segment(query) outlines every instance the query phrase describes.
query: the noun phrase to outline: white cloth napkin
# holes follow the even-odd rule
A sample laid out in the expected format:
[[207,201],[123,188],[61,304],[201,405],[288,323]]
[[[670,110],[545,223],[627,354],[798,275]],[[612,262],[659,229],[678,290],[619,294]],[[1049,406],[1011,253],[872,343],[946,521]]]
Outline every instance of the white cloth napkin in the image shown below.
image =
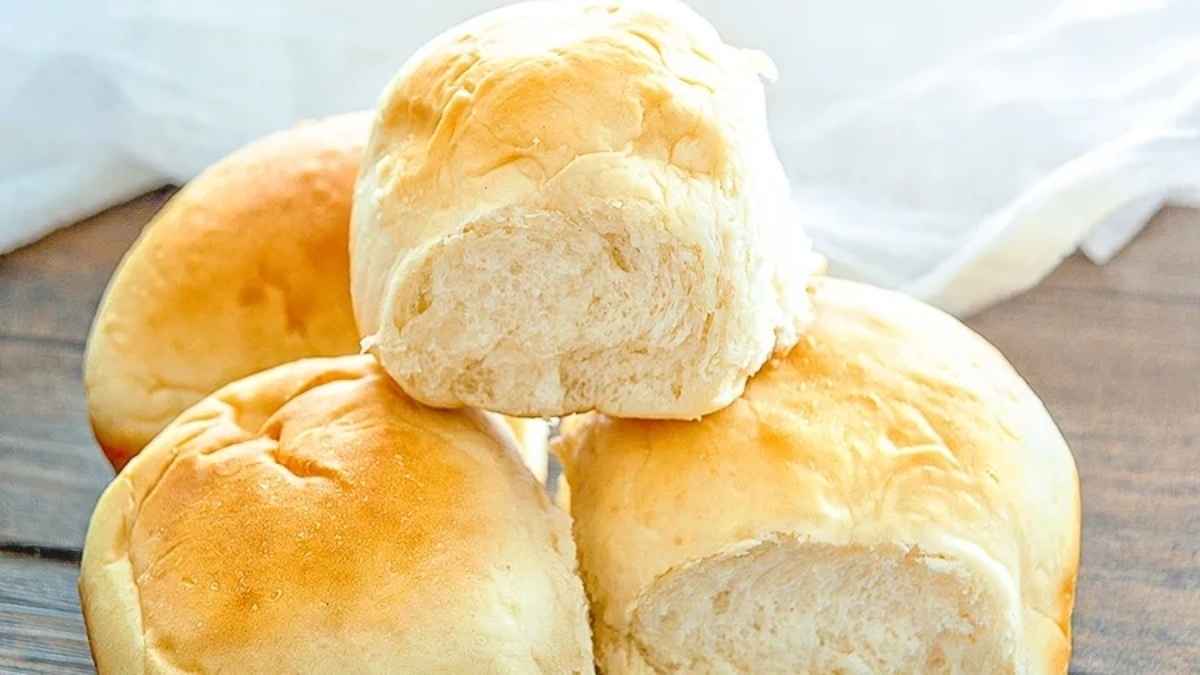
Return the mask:
[[[1012,0],[1006,3],[963,3],[956,0],[797,2],[790,0],[697,0],[690,3],[714,22],[729,42],[769,52],[782,76],[768,88],[772,128],[807,229],[836,272],[911,292],[958,313],[967,313],[1033,285],[1078,247],[1099,263],[1112,257],[1164,202],[1200,202],[1200,3],[1193,0]],[[125,0],[91,3],[51,0],[10,6],[0,27],[0,205],[0,253],[162,183],[182,183],[230,150],[264,133],[309,117],[370,106],[390,76],[415,48],[443,29],[502,2],[483,0],[404,2],[308,0],[173,2]]]

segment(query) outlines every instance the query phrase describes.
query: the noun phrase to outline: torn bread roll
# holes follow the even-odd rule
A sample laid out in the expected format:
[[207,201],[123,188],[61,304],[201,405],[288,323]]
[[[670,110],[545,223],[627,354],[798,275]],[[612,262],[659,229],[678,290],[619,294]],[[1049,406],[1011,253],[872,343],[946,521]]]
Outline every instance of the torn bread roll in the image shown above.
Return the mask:
[[726,46],[711,26],[680,2],[631,0],[624,2],[527,2],[485,14],[435,39],[405,63],[380,100],[355,197],[351,242],[352,294],[364,345],[412,397],[439,407],[473,406],[517,415],[548,416],[593,409],[619,416],[689,419],[728,405],[770,355],[794,345],[811,315],[804,286],[815,259],[792,213],[788,183],[768,135],[761,77],[774,68],[763,54]]
[[570,420],[557,446],[567,473],[581,569],[592,605],[598,665],[607,675],[642,673],[1066,673],[1080,541],[1080,503],[1076,470],[1068,447],[1040,401],[996,350],[953,318],[900,294],[836,280],[823,280],[814,291],[815,324],[789,356],[772,361],[751,381],[744,396],[725,410],[693,423],[623,420],[596,415]]
[[95,508],[83,555],[80,583],[83,613],[99,673],[593,673],[587,610],[566,517],[522,465],[508,428],[489,413],[432,410],[406,397],[369,355],[293,362],[230,384],[178,416],[110,485]]
[[[115,272],[97,312],[88,341],[84,377],[90,419],[98,442],[114,468],[120,469],[176,415],[222,385],[270,367],[301,358],[358,353],[359,343],[349,292],[348,236],[353,186],[369,129],[369,113],[350,113],[308,123],[263,138],[221,160],[185,186],[147,226]],[[533,472],[544,478],[546,425],[539,420],[513,422]]]

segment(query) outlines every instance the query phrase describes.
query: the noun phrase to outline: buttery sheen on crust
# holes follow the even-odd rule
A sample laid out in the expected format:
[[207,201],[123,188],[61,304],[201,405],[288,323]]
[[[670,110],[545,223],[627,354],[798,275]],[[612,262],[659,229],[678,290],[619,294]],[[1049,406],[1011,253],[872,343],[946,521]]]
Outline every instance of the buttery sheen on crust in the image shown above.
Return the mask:
[[1070,452],[1040,401],[996,350],[953,318],[899,294],[836,280],[822,280],[814,292],[815,323],[794,350],[764,367],[735,404],[698,422],[635,421],[588,415],[567,421],[559,448],[568,476],[581,570],[592,604],[598,666],[608,675],[632,673],[1066,673],[1071,648],[1070,625],[1079,553],[1080,509],[1077,475]]
[[369,355],[293,362],[233,383],[184,412],[118,475],[96,505],[83,556],[79,590],[94,657],[99,673],[592,673],[593,667],[587,613],[566,515],[550,504],[542,488],[521,464],[509,429],[488,413],[438,411],[405,397]]
[[595,409],[617,416],[691,419],[729,404],[773,351],[785,351],[796,342],[810,313],[803,285],[815,260],[791,212],[787,181],[768,136],[761,76],[774,68],[764,55],[724,45],[712,26],[678,1],[526,2],[485,14],[437,38],[410,59],[382,95],[356,190],[351,237],[352,294],[363,343],[412,397],[440,407],[474,406],[516,415],[546,416]]

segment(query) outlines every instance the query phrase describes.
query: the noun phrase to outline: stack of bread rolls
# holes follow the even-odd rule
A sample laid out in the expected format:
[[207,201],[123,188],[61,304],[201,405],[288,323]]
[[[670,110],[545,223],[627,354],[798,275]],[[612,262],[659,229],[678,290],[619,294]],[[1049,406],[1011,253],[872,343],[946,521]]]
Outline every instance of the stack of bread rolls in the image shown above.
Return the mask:
[[[93,325],[84,375],[98,443],[120,473],[95,507],[79,584],[93,655],[101,673],[1014,673],[1066,673],[1079,545],[1079,491],[1071,453],[1039,400],[996,350],[954,319],[899,294],[824,277],[792,211],[787,180],[769,139],[761,77],[774,75],[766,55],[728,46],[705,20],[674,0],[521,3],[480,16],[438,37],[411,58],[385,90],[376,110],[318,121],[267,137],[217,164],[183,189],[147,227],[113,277]],[[544,489],[549,417],[564,416],[555,446],[566,478],[556,507]]]

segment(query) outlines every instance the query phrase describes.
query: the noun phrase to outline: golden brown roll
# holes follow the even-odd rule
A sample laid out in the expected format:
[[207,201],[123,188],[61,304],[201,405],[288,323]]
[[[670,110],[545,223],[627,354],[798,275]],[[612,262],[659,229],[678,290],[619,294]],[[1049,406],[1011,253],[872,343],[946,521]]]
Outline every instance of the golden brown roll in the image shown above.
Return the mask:
[[[85,384],[92,427],[100,446],[118,470],[181,411],[224,384],[275,365],[306,357],[346,355],[360,351],[349,292],[348,235],[353,185],[369,126],[368,113],[350,113],[306,124],[264,138],[230,155],[193,180],[151,221],[114,274],[94,320],[85,362]],[[544,421],[512,421],[532,471],[544,479],[546,469]]]
[[184,412],[128,464],[98,502],[86,540],[80,582],[82,604],[95,661],[100,673],[591,673],[593,668],[586,608],[567,520],[521,463],[509,429],[488,413],[439,411],[422,406],[403,394],[368,355],[293,362],[230,384]]
[[729,404],[770,355],[793,346],[811,315],[803,286],[815,259],[792,211],[788,182],[769,138],[761,76],[774,72],[766,55],[726,45],[710,25],[681,2],[638,0],[518,3],[478,17],[433,40],[405,64],[381,98],[356,190],[352,231],[352,295],[364,342],[409,394],[429,404],[444,407],[473,406],[514,415],[549,416],[594,409],[621,416],[689,419]]
[[118,470],[176,415],[222,385],[260,370],[303,357],[344,355],[359,351],[348,286],[348,232],[353,186],[369,125],[369,114],[356,113],[333,117],[270,135],[230,155],[187,184],[148,225],[118,267],[101,302],[89,337],[84,378],[93,430],[107,457]]
[[789,356],[772,360],[750,383],[744,396],[727,409],[696,422],[634,421],[591,416],[571,421],[558,447],[566,466],[582,572],[592,605],[598,665],[607,675],[634,673],[1065,673],[1071,652],[1070,623],[1079,553],[1080,507],[1076,470],[1069,449],[1040,401],[997,351],[954,319],[905,296],[843,281],[824,280],[814,292],[815,324]]

